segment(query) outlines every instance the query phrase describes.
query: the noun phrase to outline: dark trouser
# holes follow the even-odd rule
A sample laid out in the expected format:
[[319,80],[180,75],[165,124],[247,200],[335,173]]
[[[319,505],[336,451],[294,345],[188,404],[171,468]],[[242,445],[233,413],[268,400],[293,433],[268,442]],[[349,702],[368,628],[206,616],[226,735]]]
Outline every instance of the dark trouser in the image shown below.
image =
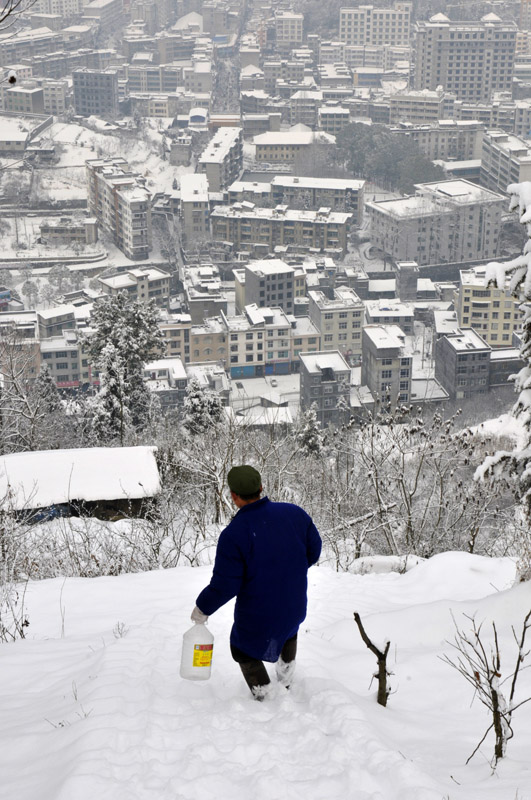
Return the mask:
[[[270,679],[266,669],[262,661],[258,659],[253,658],[231,644],[231,653],[233,658],[240,666],[244,678],[251,691],[259,687],[265,686],[270,683]],[[297,634],[285,642],[281,651],[280,657],[284,663],[291,663],[295,658],[297,650]]]

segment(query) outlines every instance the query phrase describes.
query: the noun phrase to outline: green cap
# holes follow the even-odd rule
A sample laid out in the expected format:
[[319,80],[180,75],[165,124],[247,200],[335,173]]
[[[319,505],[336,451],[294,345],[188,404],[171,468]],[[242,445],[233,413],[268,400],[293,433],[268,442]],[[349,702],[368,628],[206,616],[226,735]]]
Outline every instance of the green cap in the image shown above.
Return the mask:
[[261,477],[259,472],[253,467],[249,465],[242,465],[238,466],[234,466],[229,472],[227,477],[229,488],[236,494],[240,496],[252,495],[258,493],[261,487]]

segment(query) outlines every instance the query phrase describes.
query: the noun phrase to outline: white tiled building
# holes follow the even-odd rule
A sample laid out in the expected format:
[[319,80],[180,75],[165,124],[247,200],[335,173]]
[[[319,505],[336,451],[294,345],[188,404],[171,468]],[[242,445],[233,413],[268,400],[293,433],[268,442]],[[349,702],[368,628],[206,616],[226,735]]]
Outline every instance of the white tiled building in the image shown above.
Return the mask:
[[412,6],[412,2],[396,2],[390,7],[376,7],[369,5],[364,5],[340,9],[339,32],[339,39],[347,45],[408,45],[410,34],[410,21]]
[[309,312],[310,318],[321,333],[321,348],[325,351],[339,351],[351,362],[357,362],[361,359],[362,347],[362,331],[364,323],[364,304],[352,288],[344,286],[333,289],[333,297],[329,297],[325,292],[318,290],[312,290],[308,291],[309,301]]
[[501,215],[507,202],[501,195],[464,180],[450,180],[417,185],[417,192],[414,196],[393,200],[378,201],[365,203],[371,222],[371,234],[373,243],[396,261],[415,261],[420,265],[447,262],[475,261],[497,257]]

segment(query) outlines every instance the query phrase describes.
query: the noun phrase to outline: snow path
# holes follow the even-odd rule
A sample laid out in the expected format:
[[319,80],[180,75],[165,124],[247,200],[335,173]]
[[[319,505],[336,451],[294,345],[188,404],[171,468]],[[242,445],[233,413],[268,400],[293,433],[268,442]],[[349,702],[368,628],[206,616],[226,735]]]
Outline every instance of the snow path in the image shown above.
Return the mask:
[[[515,723],[520,734],[509,745],[509,755],[495,779],[481,756],[466,768],[463,763],[487,727],[481,705],[469,708],[471,697],[466,683],[437,658],[452,633],[450,606],[455,613],[480,611],[517,625],[523,609],[531,605],[531,587],[525,583],[508,590],[515,573],[510,559],[490,559],[452,553],[433,558],[404,574],[347,575],[321,567],[310,571],[310,612],[301,630],[297,678],[290,692],[275,684],[273,696],[260,705],[252,699],[227,648],[232,612],[231,603],[211,618],[210,627],[216,637],[212,679],[202,684],[179,679],[180,643],[196,595],[209,578],[210,568],[186,568],[113,578],[52,580],[29,585],[27,599],[31,639],[0,647],[0,800],[187,800],[213,795],[220,800],[331,800],[339,796],[351,800],[511,800],[531,800],[529,755],[531,713],[522,709]],[[377,645],[388,635],[397,649],[391,665],[397,690],[386,710],[377,706],[369,682],[376,663],[360,639],[351,617],[357,609]],[[483,749],[490,757],[491,743]]]

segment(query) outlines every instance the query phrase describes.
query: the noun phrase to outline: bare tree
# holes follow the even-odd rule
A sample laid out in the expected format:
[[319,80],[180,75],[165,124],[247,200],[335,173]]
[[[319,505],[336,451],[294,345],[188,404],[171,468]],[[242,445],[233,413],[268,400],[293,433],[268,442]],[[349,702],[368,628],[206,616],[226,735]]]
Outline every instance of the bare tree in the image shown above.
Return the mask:
[[387,658],[390,646],[390,640],[387,641],[383,650],[379,649],[368,636],[362,623],[360,616],[358,612],[354,612],[354,618],[363,641],[371,652],[376,656],[378,665],[378,670],[373,677],[377,677],[378,683],[377,703],[385,707],[391,690],[388,682],[388,678],[391,674],[387,669]]
[[16,20],[21,14],[29,9],[35,4],[36,0],[0,0],[0,31],[4,30],[7,26]]
[[[456,631],[454,641],[449,643],[458,653],[455,661],[445,654],[441,659],[458,671],[474,688],[475,693],[492,714],[492,722],[479,743],[467,760],[467,764],[483,743],[492,728],[495,733],[495,748],[492,766],[495,767],[498,761],[505,756],[507,743],[514,735],[512,724],[512,716],[515,710],[531,699],[531,696],[515,704],[514,699],[517,680],[523,663],[530,651],[524,652],[526,634],[531,625],[531,610],[525,617],[519,638],[512,627],[512,632],[518,649],[515,669],[511,673],[502,679],[500,649],[496,624],[492,621],[493,641],[488,647],[482,638],[482,624],[477,625],[475,618],[465,615],[473,625],[470,633],[460,630],[454,620]],[[511,680],[508,700],[502,690],[503,684]]]

